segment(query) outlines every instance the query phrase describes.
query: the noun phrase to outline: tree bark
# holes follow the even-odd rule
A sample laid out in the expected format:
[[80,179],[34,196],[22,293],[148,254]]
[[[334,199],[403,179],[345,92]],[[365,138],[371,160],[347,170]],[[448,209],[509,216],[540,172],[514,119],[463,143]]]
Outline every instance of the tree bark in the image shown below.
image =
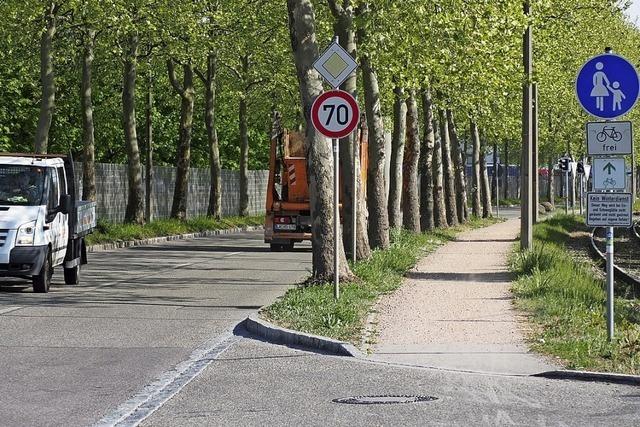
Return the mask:
[[[342,244],[341,229],[334,230],[333,224],[334,218],[333,188],[332,155],[331,146],[323,136],[317,132],[311,123],[310,114],[313,101],[322,91],[322,83],[318,74],[313,68],[313,64],[319,55],[315,32],[315,15],[311,0],[287,0],[290,36],[299,85],[302,109],[306,123],[305,136],[305,148],[307,160],[312,222],[313,280],[318,281],[330,281],[334,273],[334,244],[337,240]],[[339,275],[342,280],[351,280],[353,276],[347,264],[343,245],[338,243]]]
[[403,162],[403,194],[402,198],[403,202],[403,225],[405,229],[417,233],[421,232],[418,180],[418,165],[420,157],[420,147],[419,124],[418,110],[415,90],[411,89],[409,92],[409,96],[407,104],[407,139],[405,147]]
[[[360,260],[370,258],[371,254],[367,230],[367,210],[365,192],[361,174],[357,173],[356,179],[357,197],[354,203],[353,172],[361,170],[359,159],[360,146],[356,146],[356,157],[354,163],[354,144],[360,144],[360,138],[367,135],[367,131],[363,131],[363,122],[366,127],[366,120],[360,123],[359,132],[355,132],[347,137],[340,140],[340,155],[342,183],[342,216],[344,221],[343,228],[343,243],[346,250],[350,255],[353,239],[353,207],[355,202],[357,208],[356,229],[356,259]],[[341,3],[337,0],[327,0],[334,19],[334,33],[339,39],[340,44],[353,58],[357,58],[357,45],[353,20],[354,18],[352,8],[350,8],[350,0]],[[357,73],[353,72],[341,86],[342,90],[357,97]]]
[[57,29],[57,13],[60,6],[55,2],[48,2],[44,13],[45,29],[42,34],[40,48],[40,76],[42,88],[42,97],[40,107],[39,118],[36,131],[34,148],[36,153],[42,154],[46,154],[48,150],[49,133],[52,121],[55,104],[56,89],[55,80],[55,73],[53,59],[53,42]]
[[481,217],[481,193],[480,154],[480,138],[477,125],[475,121],[471,120],[470,125],[470,131],[473,144],[473,176],[472,199],[472,216]]
[[402,225],[402,218],[401,211],[402,207],[403,173],[403,160],[407,130],[407,106],[404,89],[397,86],[394,90],[395,99],[394,106],[394,126],[392,138],[391,155],[388,208],[389,222],[390,228],[400,228]]
[[452,158],[451,149],[451,143],[448,128],[447,119],[444,110],[440,109],[438,113],[440,126],[441,144],[443,163],[445,187],[445,195],[446,215],[448,226],[454,226],[458,225],[457,207],[455,183],[455,175]]
[[142,182],[141,165],[136,125],[135,94],[137,70],[138,48],[139,40],[138,35],[135,33],[128,38],[128,50],[124,61],[123,84],[123,122],[124,136],[128,159],[128,199],[125,217],[125,221],[140,224],[144,224],[144,202]]
[[239,107],[239,124],[240,146],[239,172],[240,178],[240,198],[239,215],[244,217],[249,215],[248,170],[249,143],[248,132],[248,108],[247,104],[248,94],[248,89],[249,55],[246,54],[240,57],[241,65],[241,71],[243,90],[240,96]]
[[176,162],[176,179],[171,214],[171,218],[185,220],[187,215],[188,180],[189,180],[191,138],[192,134],[195,93],[193,82],[193,77],[194,73],[192,64],[189,62],[183,64],[183,84],[181,85],[177,80],[173,60],[169,59],[167,64],[169,79],[174,89],[181,97],[181,114],[179,134],[179,143]]
[[206,74],[198,73],[205,87],[205,125],[207,130],[207,134],[210,168],[211,184],[210,189],[207,216],[217,219],[221,219],[222,215],[221,208],[221,169],[219,149],[219,144],[215,120],[217,67],[217,52],[210,52],[207,58],[207,69]]
[[551,205],[555,206],[555,193],[554,170],[554,165],[553,158],[549,156],[548,165],[548,192],[547,190],[548,197],[548,201]]
[[469,214],[467,200],[465,165],[463,161],[456,127],[453,112],[448,108],[446,112],[447,121],[451,143],[451,152],[453,157],[455,177],[456,201],[458,221],[463,224],[468,218]]
[[487,218],[492,217],[492,210],[491,193],[490,182],[488,177],[486,161],[486,148],[487,146],[486,141],[482,141],[481,146],[480,160],[481,174],[481,186],[482,208],[482,217]]
[[420,165],[421,181],[421,200],[420,204],[421,218],[421,231],[427,231],[435,229],[434,216],[434,186],[433,159],[435,143],[435,136],[433,124],[433,111],[430,91],[426,89],[422,91],[423,121],[424,130],[422,142]]
[[508,175],[509,165],[509,158],[508,143],[509,142],[505,141],[504,146],[504,159],[503,164],[504,168],[503,177],[503,189],[504,199],[508,199],[509,197],[508,187],[509,187]]
[[95,145],[92,94],[92,69],[94,57],[94,44],[96,35],[96,31],[92,29],[86,28],[83,32],[82,76],[81,81],[81,94],[80,98],[81,102],[83,131],[83,191],[82,200],[95,201],[96,197],[95,162]]
[[372,249],[386,249],[390,246],[388,207],[385,182],[385,143],[384,126],[381,108],[381,103],[377,75],[367,55],[361,55],[361,63],[365,95],[365,106],[367,118],[369,137],[369,160],[367,190],[369,217],[369,238]]
[[433,183],[434,215],[434,224],[436,227],[445,228],[448,226],[446,211],[443,165],[442,154],[442,141],[438,126],[438,121],[434,118],[433,123],[433,127],[435,135],[435,140],[433,160],[433,169],[434,179]]
[[145,215],[146,221],[151,222],[153,218],[153,166],[154,168],[153,159],[154,142],[153,137],[153,80],[151,68],[151,64],[149,64],[148,84],[146,98],[146,154],[145,197]]

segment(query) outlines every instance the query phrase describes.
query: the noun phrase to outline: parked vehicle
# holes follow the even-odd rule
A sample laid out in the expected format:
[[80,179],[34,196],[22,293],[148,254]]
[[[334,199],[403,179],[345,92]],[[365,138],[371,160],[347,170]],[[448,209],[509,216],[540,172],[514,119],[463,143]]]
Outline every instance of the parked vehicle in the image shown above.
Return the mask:
[[95,202],[77,201],[73,161],[70,155],[0,154],[0,277],[23,277],[32,279],[34,292],[49,292],[54,267],[63,266],[65,284],[79,284],[80,266],[87,263],[85,236],[93,231],[96,225]]
[[[304,149],[304,135],[284,130],[278,133],[271,139],[268,187],[267,191],[264,239],[265,243],[269,243],[272,251],[292,250],[295,243],[312,239],[312,226],[306,155]],[[359,127],[355,135],[360,146],[360,161],[362,178],[366,189],[366,181],[368,161],[368,145],[366,128]]]

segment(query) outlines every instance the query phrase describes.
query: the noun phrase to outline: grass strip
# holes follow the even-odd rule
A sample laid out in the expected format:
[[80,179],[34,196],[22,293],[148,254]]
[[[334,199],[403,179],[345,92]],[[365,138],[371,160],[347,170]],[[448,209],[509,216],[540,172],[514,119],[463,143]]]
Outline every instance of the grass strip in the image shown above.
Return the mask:
[[352,283],[342,283],[340,300],[334,301],[332,284],[312,285],[302,284],[290,290],[274,304],[264,309],[260,314],[266,319],[283,327],[350,342],[359,345],[366,319],[372,307],[382,295],[393,292],[401,285],[405,273],[415,265],[419,259],[452,239],[461,232],[490,225],[502,221],[498,219],[473,219],[467,224],[449,229],[441,229],[426,233],[416,234],[401,230],[392,230],[390,248],[383,251],[374,251],[371,259],[358,262],[350,267],[359,280]]
[[156,237],[160,237],[216,230],[229,229],[248,226],[258,226],[264,224],[264,216],[250,216],[248,217],[226,217],[219,220],[207,217],[197,217],[183,221],[175,219],[164,219],[153,221],[144,225],[130,224],[118,224],[99,220],[95,231],[87,237],[87,244],[90,245],[113,242],[138,240]]
[[[557,357],[565,361],[569,369],[618,372],[629,374],[640,374],[640,301],[631,298],[623,284],[616,284],[617,294],[615,301],[615,340],[609,344],[607,337],[604,280],[596,262],[585,256],[588,230],[581,216],[557,215],[534,226],[534,248],[529,251],[514,250],[511,260],[511,269],[518,277],[513,287],[517,307],[529,313],[534,327],[530,335],[533,350]],[[583,235],[583,243],[578,253],[574,248],[579,234]]]

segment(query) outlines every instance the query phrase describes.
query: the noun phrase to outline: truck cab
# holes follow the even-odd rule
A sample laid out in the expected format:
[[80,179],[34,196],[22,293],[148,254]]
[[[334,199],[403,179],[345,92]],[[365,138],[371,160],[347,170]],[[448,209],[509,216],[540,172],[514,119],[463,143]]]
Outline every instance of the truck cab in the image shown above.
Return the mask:
[[21,155],[0,154],[0,277],[20,277],[32,279],[34,292],[48,292],[55,267],[63,266],[66,285],[79,283],[80,266],[87,263],[86,248],[84,237],[95,228],[95,202],[77,202],[72,156],[46,155]]

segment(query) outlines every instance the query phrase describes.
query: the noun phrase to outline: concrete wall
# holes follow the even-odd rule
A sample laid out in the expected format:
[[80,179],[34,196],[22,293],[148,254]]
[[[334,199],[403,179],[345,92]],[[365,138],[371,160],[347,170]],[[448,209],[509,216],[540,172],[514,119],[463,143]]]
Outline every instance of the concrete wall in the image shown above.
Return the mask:
[[[127,165],[113,164],[96,164],[97,210],[97,215],[99,219],[115,222],[123,222],[126,210],[128,185]],[[175,167],[155,167],[153,185],[153,219],[168,218],[170,214],[175,182]],[[189,217],[206,215],[209,200],[210,182],[210,174],[209,169],[199,169],[191,168],[189,180],[188,207],[187,213]],[[222,175],[222,216],[230,216],[237,215],[239,210],[239,172],[223,170]],[[268,171],[249,171],[249,210],[251,215],[264,213],[268,175]],[[76,163],[76,174],[78,178],[78,186],[81,195],[82,181],[82,163]]]

